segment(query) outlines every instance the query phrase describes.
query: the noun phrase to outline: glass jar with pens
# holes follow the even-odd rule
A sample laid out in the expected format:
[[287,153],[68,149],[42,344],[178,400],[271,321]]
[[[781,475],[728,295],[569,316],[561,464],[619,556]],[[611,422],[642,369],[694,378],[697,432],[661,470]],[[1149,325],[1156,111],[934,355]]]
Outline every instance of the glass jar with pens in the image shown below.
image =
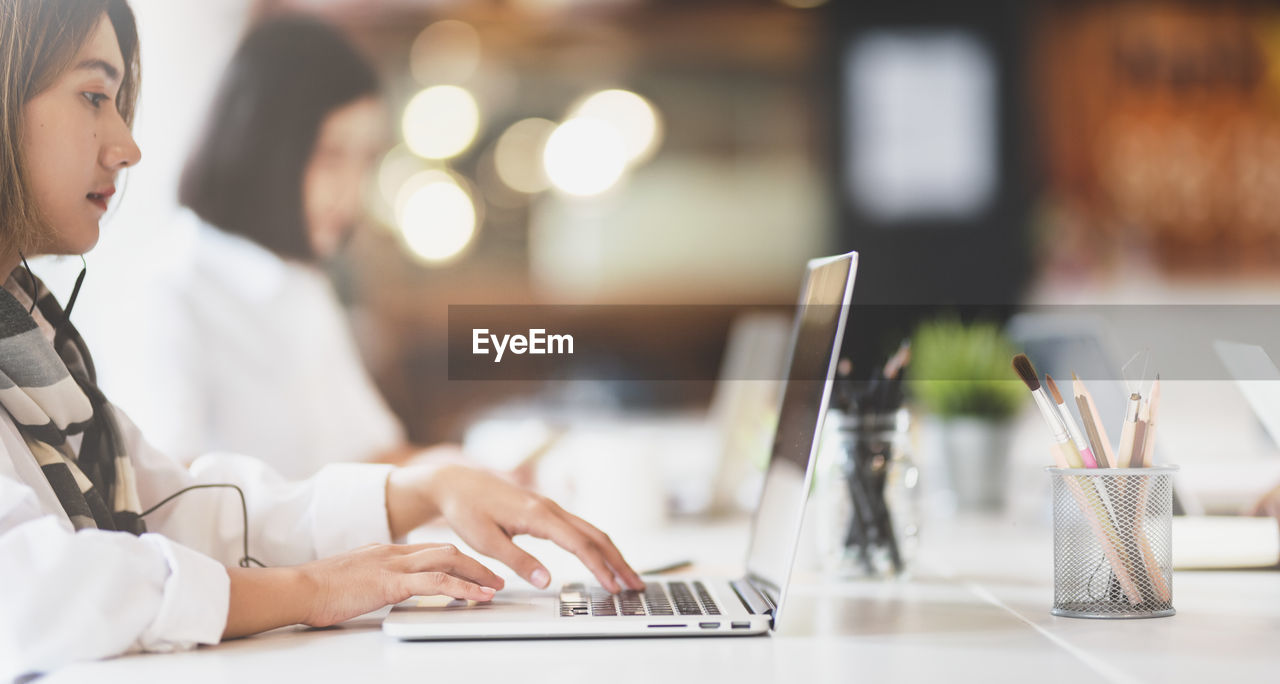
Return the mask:
[[910,355],[910,344],[905,341],[881,369],[877,369],[868,383],[851,379],[851,363],[841,359],[821,440],[814,504],[816,508],[818,548],[824,570],[834,576],[884,578],[906,575],[914,558],[919,534],[919,473],[911,453],[910,414],[903,404],[902,380]]
[[826,419],[819,458],[819,471],[814,499],[817,508],[818,548],[824,571],[838,577],[890,578],[907,575],[915,556],[919,533],[919,471],[911,457],[910,414],[904,407],[886,413],[849,413],[838,408],[829,411]]

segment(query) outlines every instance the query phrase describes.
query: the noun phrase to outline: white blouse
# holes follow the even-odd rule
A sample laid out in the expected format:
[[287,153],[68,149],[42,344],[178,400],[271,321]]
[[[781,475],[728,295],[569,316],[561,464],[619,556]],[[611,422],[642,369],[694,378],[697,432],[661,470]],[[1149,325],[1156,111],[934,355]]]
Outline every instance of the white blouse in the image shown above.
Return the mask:
[[[185,462],[211,451],[229,451],[261,458],[287,477],[304,478],[330,463],[364,460],[404,442],[404,430],[379,393],[363,364],[344,312],[327,277],[318,268],[280,258],[248,239],[222,232],[184,210],[175,228],[187,234],[186,248],[169,262],[161,283],[151,288],[149,318],[143,335],[134,330],[118,330],[119,339],[107,341],[113,355],[98,359],[104,379],[131,378],[131,386],[104,385],[104,389],[129,413],[157,447]],[[124,345],[133,346],[128,361],[114,351]]]
[[[31,672],[48,671],[70,661],[101,658],[138,650],[167,651],[218,643],[227,622],[230,580],[223,566],[237,563],[242,555],[244,528],[239,496],[231,488],[189,491],[147,517],[147,535],[91,530],[76,531],[10,416],[0,409],[0,682]],[[245,491],[248,509],[249,554],[268,565],[295,565],[367,544],[391,542],[384,495],[390,466],[366,464],[330,464],[308,481],[288,482],[259,460],[231,454],[211,454],[200,458],[188,469],[150,446],[125,414],[113,407],[126,452],[132,460],[143,511],[188,484],[233,482]]]

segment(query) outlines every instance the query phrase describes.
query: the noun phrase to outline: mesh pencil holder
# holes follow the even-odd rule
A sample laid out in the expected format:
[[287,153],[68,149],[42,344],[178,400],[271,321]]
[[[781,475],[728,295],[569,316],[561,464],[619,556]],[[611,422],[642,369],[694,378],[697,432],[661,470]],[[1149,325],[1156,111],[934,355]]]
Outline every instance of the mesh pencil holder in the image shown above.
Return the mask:
[[1054,527],[1054,601],[1051,613],[1061,616],[1091,618],[1143,618],[1172,616],[1175,612],[1172,601],[1172,480],[1176,465],[1144,468],[1080,469],[1048,468],[1052,482]]

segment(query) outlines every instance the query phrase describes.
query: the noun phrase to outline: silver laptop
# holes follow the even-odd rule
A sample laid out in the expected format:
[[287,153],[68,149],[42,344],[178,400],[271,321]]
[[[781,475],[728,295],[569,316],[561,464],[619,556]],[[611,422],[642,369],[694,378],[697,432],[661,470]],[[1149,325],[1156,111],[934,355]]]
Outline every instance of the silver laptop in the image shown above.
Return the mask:
[[1262,346],[1219,340],[1215,340],[1213,344],[1219,358],[1227,369],[1256,416],[1276,445],[1280,447],[1280,381],[1280,370]]
[[852,253],[809,261],[793,328],[790,360],[772,452],[753,522],[745,576],[735,579],[724,577],[645,577],[646,589],[611,594],[596,584],[570,583],[555,591],[501,590],[492,601],[478,603],[438,597],[415,597],[394,607],[382,624],[385,633],[402,640],[635,636],[719,636],[763,634],[776,627],[787,591],[818,445],[851,299],[857,255]]

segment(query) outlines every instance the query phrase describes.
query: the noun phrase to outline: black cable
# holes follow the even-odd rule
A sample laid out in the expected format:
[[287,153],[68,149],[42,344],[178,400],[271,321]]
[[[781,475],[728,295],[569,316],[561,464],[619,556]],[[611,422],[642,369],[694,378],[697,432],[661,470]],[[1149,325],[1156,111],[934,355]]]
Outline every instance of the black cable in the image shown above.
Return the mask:
[[63,340],[70,322],[70,317],[76,302],[87,273],[87,263],[83,255],[81,255],[83,267],[76,280],[66,306],[63,311],[63,318],[57,325],[53,344],[56,350],[60,347],[60,341]]
[[[248,526],[247,501],[242,489],[235,484],[223,483],[213,483],[188,486],[170,495],[140,514],[138,518],[144,518],[179,496],[193,490],[208,488],[230,488],[235,490],[240,497],[243,526],[243,555],[238,563],[240,567],[247,568],[253,563],[262,568],[268,567],[263,563],[248,554]],[[81,254],[84,267],[77,278],[64,313],[64,319],[58,323],[53,346],[58,347],[58,339],[63,335],[87,272],[87,264]],[[33,314],[38,302],[38,290],[34,276],[23,253],[19,251],[20,258],[31,284],[32,305],[29,313]]]
[[32,304],[28,313],[33,314],[35,310],[38,298],[38,289],[36,284],[35,277],[30,268],[25,256],[21,250],[19,250],[19,255],[31,285],[31,290]]
[[243,541],[243,556],[238,563],[241,568],[249,568],[251,563],[263,568],[268,567],[263,563],[250,556],[248,550],[248,522],[246,498],[241,488],[234,484],[222,483],[214,484],[199,484],[186,487],[175,492],[140,514],[139,518],[143,518],[150,514],[179,496],[193,490],[207,488],[230,488],[235,490],[239,495],[242,508],[242,518],[244,526]]

